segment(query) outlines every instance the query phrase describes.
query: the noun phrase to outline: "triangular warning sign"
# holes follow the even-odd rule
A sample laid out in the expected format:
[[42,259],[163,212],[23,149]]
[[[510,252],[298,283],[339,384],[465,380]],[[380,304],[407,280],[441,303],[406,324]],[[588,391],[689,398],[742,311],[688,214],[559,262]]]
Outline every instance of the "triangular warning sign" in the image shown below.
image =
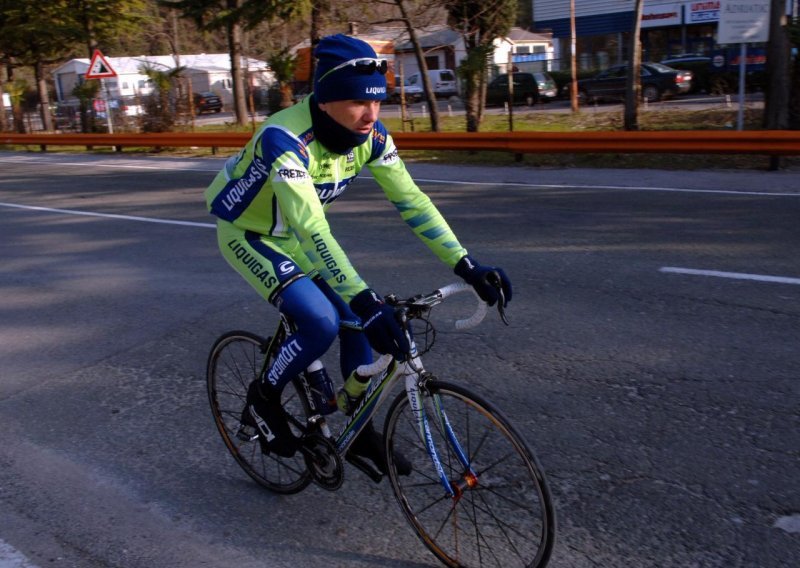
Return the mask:
[[116,77],[117,75],[108,62],[99,50],[95,50],[90,63],[89,68],[85,75],[85,79],[99,79],[112,77]]

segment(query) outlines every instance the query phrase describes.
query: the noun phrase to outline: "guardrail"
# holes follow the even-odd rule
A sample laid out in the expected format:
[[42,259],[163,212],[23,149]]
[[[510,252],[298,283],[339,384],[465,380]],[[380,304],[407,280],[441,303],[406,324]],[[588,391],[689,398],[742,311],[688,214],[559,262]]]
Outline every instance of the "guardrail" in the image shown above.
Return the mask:
[[[773,156],[800,155],[800,131],[643,131],[543,132],[469,133],[459,132],[392,133],[399,149],[414,150],[504,151],[518,154],[529,153],[551,154],[556,153],[666,153],[689,154],[701,153],[732,154],[751,154]],[[121,151],[122,147],[190,147],[237,148],[242,146],[251,138],[251,133],[169,133],[131,134],[29,134],[0,133],[0,144],[39,146],[44,152],[48,146],[111,146]]]

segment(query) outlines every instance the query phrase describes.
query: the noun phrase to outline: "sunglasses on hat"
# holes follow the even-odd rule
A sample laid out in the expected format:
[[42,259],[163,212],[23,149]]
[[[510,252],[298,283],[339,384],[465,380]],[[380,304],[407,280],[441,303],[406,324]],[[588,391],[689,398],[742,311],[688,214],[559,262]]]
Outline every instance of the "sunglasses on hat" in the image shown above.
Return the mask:
[[349,66],[355,67],[357,73],[367,75],[377,72],[382,75],[386,74],[388,67],[388,63],[386,59],[365,58],[359,58],[346,61],[329,70],[320,77],[319,81],[321,81],[326,77],[336,71]]

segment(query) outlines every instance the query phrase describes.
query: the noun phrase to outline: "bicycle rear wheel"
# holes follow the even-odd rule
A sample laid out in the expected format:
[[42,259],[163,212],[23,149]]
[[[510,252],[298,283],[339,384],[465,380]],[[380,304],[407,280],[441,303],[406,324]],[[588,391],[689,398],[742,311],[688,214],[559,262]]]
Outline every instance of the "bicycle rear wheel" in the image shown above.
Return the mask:
[[[455,497],[450,497],[444,489],[420,435],[418,424],[404,391],[397,397],[388,412],[384,430],[390,480],[396,497],[407,519],[425,545],[448,566],[485,567],[542,567],[547,564],[554,544],[555,518],[549,490],[540,465],[524,440],[498,411],[481,397],[460,386],[437,381],[429,381],[423,398],[432,437],[447,478],[452,485],[459,488]],[[411,476],[399,476],[392,458],[397,450],[414,464]],[[443,418],[444,414],[468,461],[474,476],[459,462],[455,445],[446,433]]]
[[[269,340],[245,331],[235,331],[224,334],[216,341],[210,353],[207,368],[207,385],[209,400],[216,425],[227,447],[237,462],[248,475],[262,486],[276,493],[289,494],[300,492],[312,481],[300,451],[290,458],[263,453],[258,440],[242,440],[236,435],[241,425],[241,414],[245,404],[248,386],[259,374],[264,367],[264,358],[274,356],[266,353]],[[283,390],[282,405],[301,425],[305,423],[307,403],[295,380]]]

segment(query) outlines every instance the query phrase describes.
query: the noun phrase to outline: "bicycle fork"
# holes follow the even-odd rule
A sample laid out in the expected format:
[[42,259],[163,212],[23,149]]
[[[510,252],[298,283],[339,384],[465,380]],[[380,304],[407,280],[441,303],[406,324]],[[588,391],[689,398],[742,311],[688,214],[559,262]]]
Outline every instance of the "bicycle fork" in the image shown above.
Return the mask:
[[432,437],[430,425],[424,406],[424,397],[419,379],[422,375],[421,371],[406,375],[405,387],[411,409],[415,416],[418,426],[418,434],[430,457],[433,465],[446,492],[452,499],[457,500],[462,496],[465,490],[476,487],[478,483],[478,477],[472,468],[468,458],[461,445],[450,423],[439,395],[434,393],[430,396],[437,419],[439,431],[444,435],[454,452],[463,469],[463,473],[461,479],[451,481],[444,470]]

